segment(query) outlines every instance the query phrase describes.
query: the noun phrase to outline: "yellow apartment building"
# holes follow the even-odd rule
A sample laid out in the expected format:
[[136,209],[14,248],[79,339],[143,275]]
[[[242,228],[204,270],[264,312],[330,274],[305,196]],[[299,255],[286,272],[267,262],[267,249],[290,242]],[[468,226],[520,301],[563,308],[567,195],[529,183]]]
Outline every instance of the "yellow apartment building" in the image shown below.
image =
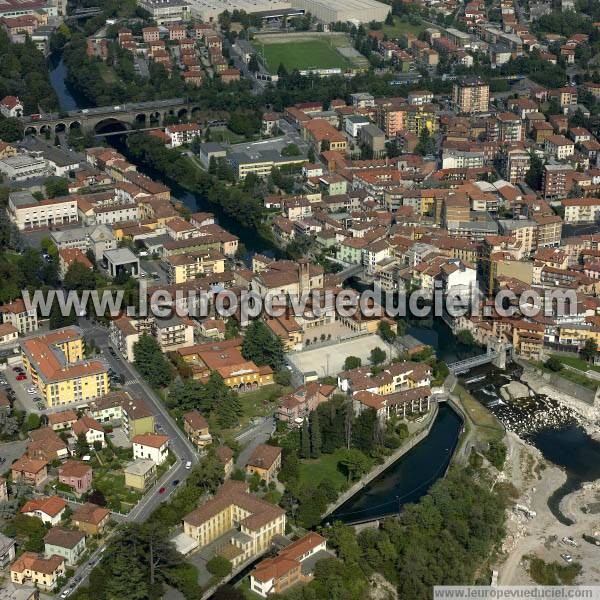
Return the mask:
[[24,366],[32,381],[46,401],[48,407],[52,407],[90,401],[108,393],[110,386],[108,375],[108,366],[100,360],[86,360],[84,356],[84,347],[82,331],[77,327],[71,326],[44,334],[26,339],[21,342],[21,356]]

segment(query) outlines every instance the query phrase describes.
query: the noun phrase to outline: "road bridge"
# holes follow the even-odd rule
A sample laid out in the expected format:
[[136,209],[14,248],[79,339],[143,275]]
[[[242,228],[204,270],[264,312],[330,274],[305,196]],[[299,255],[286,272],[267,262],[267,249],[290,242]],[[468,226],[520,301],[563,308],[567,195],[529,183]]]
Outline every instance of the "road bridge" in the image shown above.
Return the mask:
[[32,134],[36,135],[49,133],[54,134],[63,132],[68,133],[78,129],[86,133],[98,134],[137,129],[163,126],[168,119],[185,119],[199,120],[201,107],[196,103],[189,102],[182,98],[169,99],[152,101],[74,110],[63,113],[51,113],[40,115],[24,116],[19,119],[23,122],[25,135]]

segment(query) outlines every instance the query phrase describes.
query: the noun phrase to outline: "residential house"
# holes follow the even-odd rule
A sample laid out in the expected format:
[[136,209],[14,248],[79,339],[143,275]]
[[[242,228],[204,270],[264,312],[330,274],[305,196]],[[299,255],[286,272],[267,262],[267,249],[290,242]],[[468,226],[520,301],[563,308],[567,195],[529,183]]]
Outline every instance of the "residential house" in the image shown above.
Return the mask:
[[278,472],[281,467],[282,448],[266,444],[260,444],[255,448],[247,462],[245,470],[248,475],[258,474],[261,480],[268,484],[275,479]]
[[125,484],[126,486],[137,490],[144,491],[150,487],[154,482],[156,478],[156,463],[150,459],[138,458],[127,465],[123,470],[125,478]]
[[147,433],[134,436],[132,440],[133,444],[133,453],[134,459],[142,458],[152,460],[158,466],[164,463],[168,457],[168,447],[169,437],[164,435],[151,433]]
[[64,512],[68,506],[65,500],[57,496],[52,496],[48,497],[42,497],[27,501],[20,510],[21,513],[26,515],[40,518],[44,523],[48,523],[52,525],[57,525],[61,520]]
[[97,535],[102,533],[106,527],[110,519],[110,510],[88,502],[77,508],[71,517],[71,523],[81,531],[89,535]]
[[103,426],[91,416],[84,415],[72,425],[72,432],[75,437],[84,436],[88,445],[93,446],[96,442],[103,448],[106,446],[105,435]]
[[212,437],[210,433],[208,424],[205,418],[195,409],[184,414],[183,417],[184,430],[192,442],[199,448],[203,448],[212,443]]
[[88,465],[82,462],[75,460],[69,460],[59,467],[58,473],[60,482],[71,487],[74,493],[78,495],[84,494],[91,488],[92,482],[92,468]]
[[62,527],[52,527],[44,537],[45,548],[44,553],[47,558],[57,555],[63,557],[68,566],[75,566],[80,557],[85,550],[86,544],[85,534],[80,531],[67,529]]
[[27,485],[38,487],[46,481],[48,475],[47,470],[47,466],[48,462],[46,460],[32,459],[25,455],[16,460],[11,466],[12,482],[21,482]]
[[46,558],[40,556],[32,552],[25,552],[10,566],[10,578],[12,582],[21,585],[31,582],[35,586],[44,591],[51,592],[56,588],[59,578],[64,577],[66,573],[65,560],[63,557],[56,555]]

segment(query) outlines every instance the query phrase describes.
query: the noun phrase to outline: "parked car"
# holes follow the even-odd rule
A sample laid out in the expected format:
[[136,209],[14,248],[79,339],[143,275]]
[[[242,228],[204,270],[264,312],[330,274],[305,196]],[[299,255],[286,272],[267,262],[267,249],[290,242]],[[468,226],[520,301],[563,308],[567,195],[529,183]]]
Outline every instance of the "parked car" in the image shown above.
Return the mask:
[[22,381],[26,379],[26,375],[24,373],[20,373],[16,378],[17,381]]
[[164,487],[162,487],[160,488],[158,493],[161,494],[163,494],[166,490],[166,488]]
[[191,461],[187,461],[185,467],[188,470],[190,470],[192,465]]
[[37,393],[37,389],[33,387],[31,387],[27,389],[27,393],[31,395],[33,395]]
[[567,563],[569,564],[572,563],[573,559],[571,555],[569,554],[561,554],[561,558]]

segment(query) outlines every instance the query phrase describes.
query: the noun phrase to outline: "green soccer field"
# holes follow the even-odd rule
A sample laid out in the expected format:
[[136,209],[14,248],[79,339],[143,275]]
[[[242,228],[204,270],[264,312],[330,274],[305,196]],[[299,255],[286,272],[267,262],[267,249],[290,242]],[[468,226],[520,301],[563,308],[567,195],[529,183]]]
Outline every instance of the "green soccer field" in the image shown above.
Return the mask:
[[259,41],[255,42],[256,51],[265,58],[267,67],[272,74],[277,73],[280,64],[283,64],[288,71],[312,69],[337,68],[346,68],[350,66],[348,61],[333,47],[326,40],[315,40],[280,43],[273,43],[263,44]]

